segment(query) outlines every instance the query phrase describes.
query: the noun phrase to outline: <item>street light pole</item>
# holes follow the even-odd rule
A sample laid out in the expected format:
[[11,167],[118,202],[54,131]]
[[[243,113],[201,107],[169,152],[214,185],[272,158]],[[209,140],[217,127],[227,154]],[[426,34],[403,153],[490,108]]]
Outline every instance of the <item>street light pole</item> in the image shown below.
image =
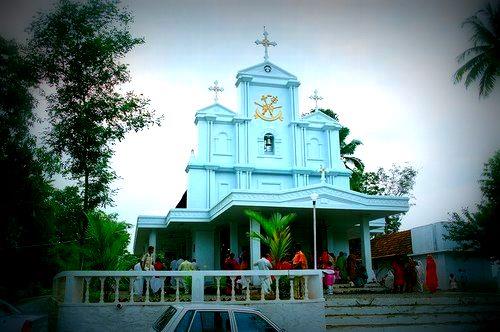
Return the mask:
[[314,240],[313,238],[314,251],[313,249],[314,255],[314,268],[316,271],[317,267],[317,239],[316,232],[317,234],[316,227],[316,201],[318,200],[319,196],[316,192],[310,195],[313,205],[313,232]]

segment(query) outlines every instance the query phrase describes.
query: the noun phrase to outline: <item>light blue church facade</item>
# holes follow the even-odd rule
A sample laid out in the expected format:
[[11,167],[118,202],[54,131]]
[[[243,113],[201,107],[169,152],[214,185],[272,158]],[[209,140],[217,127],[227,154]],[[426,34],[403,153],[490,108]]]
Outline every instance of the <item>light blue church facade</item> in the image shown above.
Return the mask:
[[[258,240],[248,238],[247,233],[252,230],[260,231],[258,223],[245,217],[244,209],[254,209],[266,215],[276,212],[285,213],[296,212],[297,218],[292,225],[292,239],[302,245],[303,251],[313,255],[313,214],[311,194],[319,194],[316,205],[317,225],[317,251],[326,248],[337,255],[341,251],[349,253],[349,239],[360,238],[363,263],[371,276],[370,233],[383,231],[385,216],[408,211],[408,198],[366,195],[350,190],[349,181],[351,173],[344,165],[340,156],[339,135],[340,123],[321,112],[314,112],[301,117],[298,99],[300,82],[297,77],[268,60],[267,47],[276,45],[268,41],[266,31],[263,40],[256,42],[265,46],[265,61],[240,71],[236,74],[236,86],[239,92],[239,110],[230,110],[217,102],[196,112],[194,122],[198,130],[198,154],[193,153],[187,165],[188,187],[181,203],[163,216],[138,216],[134,247],[134,253],[142,253],[148,245],[154,245],[158,252],[197,259],[200,269],[220,269],[222,251],[229,249],[237,255],[244,249],[249,251],[252,263],[261,257],[261,246]],[[211,88],[216,93],[221,90],[216,85]]]

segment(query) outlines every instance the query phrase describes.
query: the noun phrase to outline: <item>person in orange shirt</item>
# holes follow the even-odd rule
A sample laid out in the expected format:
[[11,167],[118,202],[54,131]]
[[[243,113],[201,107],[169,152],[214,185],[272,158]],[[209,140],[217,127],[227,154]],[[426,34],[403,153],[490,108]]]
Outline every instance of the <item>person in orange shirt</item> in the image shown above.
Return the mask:
[[[301,250],[300,245],[296,245],[295,255],[292,261],[292,265],[294,269],[307,269],[308,267],[306,256],[304,254]],[[305,281],[303,277],[295,277],[294,280],[294,289],[295,297],[300,299],[304,296],[303,292],[304,288],[304,281]]]
[[300,245],[297,245],[296,248],[296,252],[294,257],[292,261],[293,268],[296,269],[307,269],[308,267],[306,256],[304,254],[301,250]]

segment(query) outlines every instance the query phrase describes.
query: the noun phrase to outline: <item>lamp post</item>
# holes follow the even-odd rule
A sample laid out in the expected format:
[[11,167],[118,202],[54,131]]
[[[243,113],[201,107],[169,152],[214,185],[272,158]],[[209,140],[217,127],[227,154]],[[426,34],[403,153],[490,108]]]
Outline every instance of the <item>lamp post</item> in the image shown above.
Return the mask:
[[313,243],[314,247],[313,253],[314,251],[314,268],[316,271],[317,267],[317,250],[316,237],[317,239],[316,232],[316,201],[318,200],[319,196],[317,193],[312,193],[310,196],[311,199],[313,204],[313,233],[314,239]]

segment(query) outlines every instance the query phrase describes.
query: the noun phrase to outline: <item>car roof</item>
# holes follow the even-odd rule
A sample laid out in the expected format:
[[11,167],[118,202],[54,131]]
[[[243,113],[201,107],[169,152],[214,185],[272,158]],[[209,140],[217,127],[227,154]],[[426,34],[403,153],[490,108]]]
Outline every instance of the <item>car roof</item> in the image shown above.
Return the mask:
[[187,303],[185,304],[172,304],[172,306],[178,309],[182,309],[184,308],[188,310],[229,310],[256,311],[260,311],[254,307],[244,305],[224,304],[217,304],[195,303]]

